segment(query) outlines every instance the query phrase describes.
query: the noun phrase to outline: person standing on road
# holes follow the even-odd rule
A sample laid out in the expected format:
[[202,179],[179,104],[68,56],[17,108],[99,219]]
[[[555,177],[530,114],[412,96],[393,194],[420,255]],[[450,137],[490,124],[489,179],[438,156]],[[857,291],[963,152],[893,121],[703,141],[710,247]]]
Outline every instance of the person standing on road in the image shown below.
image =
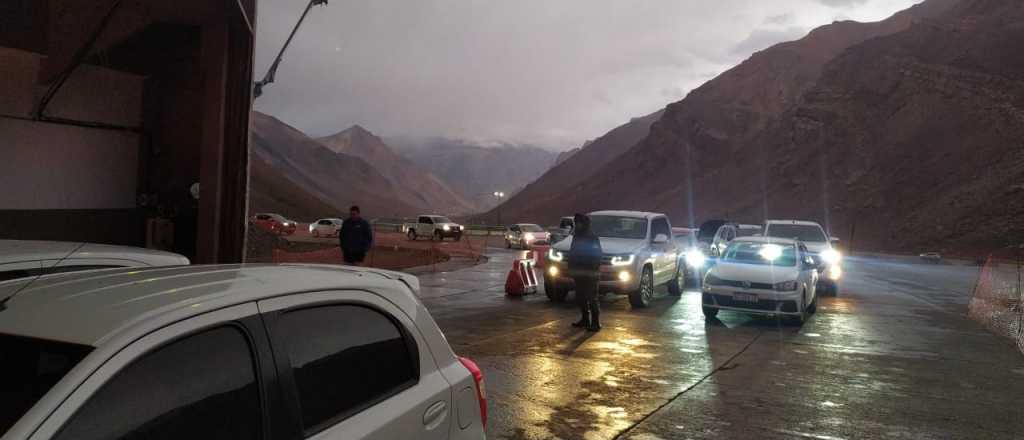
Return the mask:
[[568,256],[568,270],[575,283],[576,298],[580,307],[581,315],[580,321],[573,323],[573,327],[584,327],[591,331],[597,331],[601,329],[599,317],[600,313],[598,298],[598,285],[602,251],[599,238],[592,231],[589,217],[583,214],[575,214],[572,241]]
[[350,208],[349,217],[343,221],[339,234],[339,240],[344,262],[350,265],[361,265],[367,253],[373,247],[373,235],[372,226],[365,220],[361,216],[360,209],[357,205]]

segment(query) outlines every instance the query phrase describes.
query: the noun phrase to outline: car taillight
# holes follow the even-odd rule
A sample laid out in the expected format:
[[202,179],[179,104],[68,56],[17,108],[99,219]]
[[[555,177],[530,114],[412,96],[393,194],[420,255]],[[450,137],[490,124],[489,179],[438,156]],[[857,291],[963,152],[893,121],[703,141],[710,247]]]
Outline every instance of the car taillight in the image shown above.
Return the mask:
[[475,362],[465,357],[458,357],[459,361],[464,365],[474,378],[480,410],[482,424],[485,428],[487,424],[487,405],[485,385],[482,372]]

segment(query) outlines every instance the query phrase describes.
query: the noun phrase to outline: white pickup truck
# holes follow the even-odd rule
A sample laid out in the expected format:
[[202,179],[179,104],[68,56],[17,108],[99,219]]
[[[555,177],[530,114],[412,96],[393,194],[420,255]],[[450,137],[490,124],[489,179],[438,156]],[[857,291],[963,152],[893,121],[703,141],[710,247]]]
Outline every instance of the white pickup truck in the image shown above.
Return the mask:
[[456,241],[460,241],[464,231],[463,226],[453,222],[446,217],[437,215],[420,215],[416,223],[406,223],[402,225],[402,230],[410,240],[415,240],[419,237],[426,237],[434,240],[441,241],[447,238],[452,238]]

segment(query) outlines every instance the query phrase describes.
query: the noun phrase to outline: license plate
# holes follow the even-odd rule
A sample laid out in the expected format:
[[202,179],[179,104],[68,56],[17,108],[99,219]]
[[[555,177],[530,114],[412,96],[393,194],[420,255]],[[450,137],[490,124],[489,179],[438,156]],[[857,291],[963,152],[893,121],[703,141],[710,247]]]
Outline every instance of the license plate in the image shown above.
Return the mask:
[[744,302],[755,303],[759,301],[757,295],[741,293],[735,293],[733,299],[738,302]]

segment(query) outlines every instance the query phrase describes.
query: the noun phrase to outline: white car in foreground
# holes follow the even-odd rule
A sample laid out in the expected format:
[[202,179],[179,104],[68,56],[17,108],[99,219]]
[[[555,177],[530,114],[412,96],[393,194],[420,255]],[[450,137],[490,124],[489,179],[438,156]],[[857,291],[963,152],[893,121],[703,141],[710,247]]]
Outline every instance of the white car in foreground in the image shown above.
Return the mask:
[[705,276],[702,288],[702,308],[705,316],[715,317],[720,309],[756,314],[768,314],[794,317],[800,324],[804,322],[809,314],[816,310],[818,273],[817,267],[804,244],[796,240],[765,237],[743,237],[732,241],[717,262]]
[[843,274],[842,265],[842,255],[834,246],[838,239],[827,235],[821,225],[815,222],[795,220],[768,220],[765,224],[765,230],[764,235],[768,237],[785,238],[793,238],[805,244],[817,264],[821,279],[819,286],[823,293],[837,294],[839,282]]
[[[602,292],[613,291],[627,294],[633,308],[647,307],[652,300],[656,286],[667,285],[669,294],[675,296],[681,295],[685,287],[685,269],[680,249],[672,238],[672,228],[666,215],[658,213],[629,211],[600,211],[589,214],[592,232],[599,237],[603,254],[599,277],[599,288]],[[563,301],[568,290],[574,288],[574,281],[568,272],[567,257],[574,238],[570,236],[552,246],[549,251],[545,279],[545,292],[552,301]]]
[[343,221],[342,219],[334,218],[323,218],[325,219],[320,219],[309,225],[309,231],[311,236],[319,238],[320,237],[337,237],[341,228]]
[[190,261],[184,256],[169,252],[135,247],[73,242],[22,240],[0,240],[0,281],[57,273],[120,267],[146,267],[188,265]]
[[483,439],[487,402],[481,371],[472,361],[455,355],[431,316],[417,298],[418,281],[415,277],[387,271],[335,266],[239,266],[235,265],[113,270],[62,274],[42,278],[20,291],[23,281],[0,282],[0,353],[4,353],[3,412],[0,416],[2,440],[158,438],[167,439],[267,439],[290,438],[343,439]]

